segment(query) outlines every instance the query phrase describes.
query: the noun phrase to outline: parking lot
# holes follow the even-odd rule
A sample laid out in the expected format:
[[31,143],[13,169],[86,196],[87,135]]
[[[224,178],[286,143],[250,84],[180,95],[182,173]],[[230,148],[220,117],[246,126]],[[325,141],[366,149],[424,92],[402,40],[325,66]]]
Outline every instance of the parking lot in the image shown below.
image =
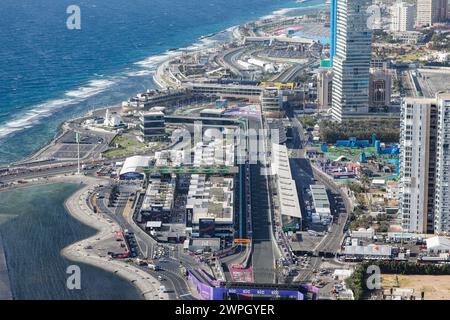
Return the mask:
[[[76,159],[78,156],[78,148],[77,144],[61,144],[60,146],[53,154],[54,157],[60,159]],[[80,152],[80,158],[84,158],[91,152],[92,152],[96,145],[92,145],[80,144],[79,148]]]
[[110,256],[111,258],[120,257],[124,258],[128,255],[128,251],[126,243],[124,238],[121,234],[112,235],[108,238],[103,240],[97,239],[96,240],[95,244],[89,245],[84,249],[89,250],[95,253],[102,257]]

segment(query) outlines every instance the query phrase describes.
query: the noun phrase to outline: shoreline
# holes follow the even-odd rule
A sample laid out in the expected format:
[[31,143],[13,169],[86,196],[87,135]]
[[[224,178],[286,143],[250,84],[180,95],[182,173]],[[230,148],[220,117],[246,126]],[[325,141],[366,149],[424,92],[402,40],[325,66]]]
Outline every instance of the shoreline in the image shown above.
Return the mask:
[[117,231],[121,231],[120,227],[115,221],[109,222],[108,219],[101,214],[94,214],[87,206],[84,201],[86,193],[96,184],[105,180],[91,177],[71,175],[72,176],[56,176],[51,178],[45,179],[30,180],[27,184],[14,186],[0,190],[2,192],[18,189],[23,189],[38,185],[45,185],[61,183],[68,183],[82,185],[82,187],[65,200],[64,207],[68,214],[83,224],[96,230],[96,234],[90,237],[71,244],[60,251],[61,255],[73,262],[83,263],[103,270],[120,277],[129,282],[140,293],[144,300],[168,300],[168,293],[159,293],[159,287],[161,284],[157,279],[148,273],[134,266],[122,261],[100,256],[83,248],[114,236]]
[[13,292],[9,275],[8,267],[6,259],[6,253],[4,249],[3,241],[1,233],[0,234],[0,301],[5,300],[14,300],[14,297]]
[[159,293],[160,282],[150,274],[138,268],[119,260],[111,259],[97,255],[93,255],[91,251],[87,251],[84,247],[103,240],[108,239],[121,229],[119,225],[114,221],[108,222],[106,217],[101,214],[94,214],[87,206],[85,202],[85,197],[90,188],[94,185],[104,180],[82,176],[69,179],[56,179],[60,182],[80,182],[85,185],[65,201],[64,206],[70,215],[84,224],[97,230],[98,231],[95,235],[72,244],[68,246],[61,251],[62,255],[72,261],[85,263],[112,273],[130,282],[141,294],[145,300],[168,300],[168,293]]
[[[225,32],[229,32],[233,41],[242,39],[242,35],[238,32],[240,27],[246,24],[263,20],[269,18],[278,17],[282,17],[293,10],[304,8],[300,6],[290,6],[288,7],[275,10],[270,14],[251,19],[236,25],[231,26],[226,28],[203,36],[192,42],[191,46],[195,45],[204,40],[209,39],[215,35]],[[179,48],[175,51],[167,50],[158,54],[152,55],[142,60],[130,64],[138,64],[143,61],[154,58],[161,58],[150,72],[149,76],[154,82],[156,87],[160,89],[167,88],[171,86],[161,79],[158,79],[158,70],[175,58],[183,54],[189,46],[184,48]],[[68,122],[75,120],[73,119],[66,119],[59,124],[55,129],[53,137],[44,144],[30,151],[30,153],[14,161],[0,163],[0,168],[16,165],[20,165],[27,162],[32,161],[52,145],[57,138],[61,136],[64,132],[63,126]],[[190,51],[191,53],[200,52],[211,47],[206,46]],[[218,41],[212,46],[220,45],[225,43],[228,41]],[[312,7],[323,5],[323,3],[311,6]],[[312,0],[306,0],[305,4],[309,3]],[[98,109],[104,109],[109,108],[106,106]],[[83,114],[90,113],[87,109]]]

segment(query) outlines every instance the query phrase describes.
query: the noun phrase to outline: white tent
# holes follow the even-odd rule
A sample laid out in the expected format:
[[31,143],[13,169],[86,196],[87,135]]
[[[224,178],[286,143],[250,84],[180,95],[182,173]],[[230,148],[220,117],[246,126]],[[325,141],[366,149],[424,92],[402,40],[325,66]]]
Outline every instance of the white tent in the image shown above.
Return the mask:
[[437,236],[426,239],[427,249],[428,252],[435,253],[443,253],[450,252],[450,239],[449,239],[445,237],[438,236]]

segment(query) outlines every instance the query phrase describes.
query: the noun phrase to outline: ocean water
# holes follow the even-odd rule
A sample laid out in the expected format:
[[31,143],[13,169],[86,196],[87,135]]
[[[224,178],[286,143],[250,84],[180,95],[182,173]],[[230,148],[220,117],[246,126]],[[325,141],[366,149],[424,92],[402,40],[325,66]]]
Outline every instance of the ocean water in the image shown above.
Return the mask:
[[86,226],[70,216],[64,208],[63,203],[79,186],[75,184],[53,184],[44,186],[36,186],[4,192],[0,192],[0,232],[3,239],[14,299],[115,299],[119,300],[128,299],[141,299],[140,292],[129,282],[108,272],[88,265],[77,263],[81,270],[81,290],[68,290],[66,286],[67,275],[66,270],[68,266],[75,264],[60,255],[60,251],[70,244],[96,234],[95,230]]
[[[158,62],[173,49],[206,47],[230,37],[226,32],[200,41],[199,37],[224,30],[233,26],[265,15],[276,14],[298,14],[312,12],[326,0],[313,0],[301,3],[290,0],[79,0],[0,0],[0,119],[0,164],[19,160],[43,146],[53,137],[62,121],[81,114],[92,108],[118,104],[131,96],[148,88],[154,88],[152,74]],[[81,10],[81,30],[67,30],[67,6],[77,4]],[[294,7],[297,11],[282,11]]]

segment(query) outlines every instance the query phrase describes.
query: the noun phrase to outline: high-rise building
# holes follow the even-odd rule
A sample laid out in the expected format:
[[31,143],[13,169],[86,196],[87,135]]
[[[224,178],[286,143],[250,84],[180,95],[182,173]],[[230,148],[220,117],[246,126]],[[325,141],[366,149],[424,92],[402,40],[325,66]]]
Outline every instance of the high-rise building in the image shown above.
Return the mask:
[[406,3],[402,2],[399,2],[394,4],[391,8],[391,31],[398,32],[402,32],[411,31],[414,29],[415,11],[415,7],[411,4]]
[[441,22],[445,22],[448,17],[448,0],[417,0],[417,13],[416,24],[419,26],[430,26],[435,23]]
[[331,64],[336,52],[336,39],[337,31],[336,33],[337,23],[337,6],[338,0],[331,0],[330,5],[331,5],[330,10],[330,56]]
[[332,86],[333,72],[331,68],[320,68],[317,77],[317,86],[318,108],[321,109],[327,109],[331,107],[332,99]]
[[281,91],[274,87],[272,88],[267,88],[261,92],[260,98],[262,110],[264,114],[269,115],[273,117],[279,117],[282,113],[282,103],[283,103]]
[[164,113],[160,111],[140,111],[140,129],[141,133],[140,138],[143,140],[159,140],[163,139],[166,135],[165,128],[165,122]]
[[402,226],[405,231],[424,233],[442,233],[450,231],[450,195],[448,185],[450,176],[449,172],[450,154],[450,94],[441,94],[434,98],[407,98],[402,102],[401,119],[401,130],[400,143],[401,147],[400,162],[400,211],[402,219]]
[[402,228],[408,231],[422,233],[432,232],[433,228],[434,206],[434,191],[435,163],[436,135],[435,126],[430,125],[436,122],[437,108],[435,99],[429,98],[407,98],[402,102],[401,117],[400,154],[400,209],[402,220]]
[[434,229],[436,233],[450,232],[450,191],[449,187],[450,175],[450,106],[450,94],[441,94],[438,101],[439,104],[437,130],[438,128],[436,156],[436,180],[435,203],[435,216]]
[[373,3],[369,0],[339,0],[337,4],[336,25],[336,53],[333,59],[333,88],[332,115],[334,120],[339,121],[363,113],[367,113],[369,109],[369,71],[371,59],[371,49],[372,33],[367,24],[368,20],[367,8]]
[[370,68],[370,80],[369,97],[369,101],[370,109],[375,111],[379,111],[378,108],[382,107],[386,107],[390,105],[391,92],[391,88],[392,84],[390,71],[386,68]]

